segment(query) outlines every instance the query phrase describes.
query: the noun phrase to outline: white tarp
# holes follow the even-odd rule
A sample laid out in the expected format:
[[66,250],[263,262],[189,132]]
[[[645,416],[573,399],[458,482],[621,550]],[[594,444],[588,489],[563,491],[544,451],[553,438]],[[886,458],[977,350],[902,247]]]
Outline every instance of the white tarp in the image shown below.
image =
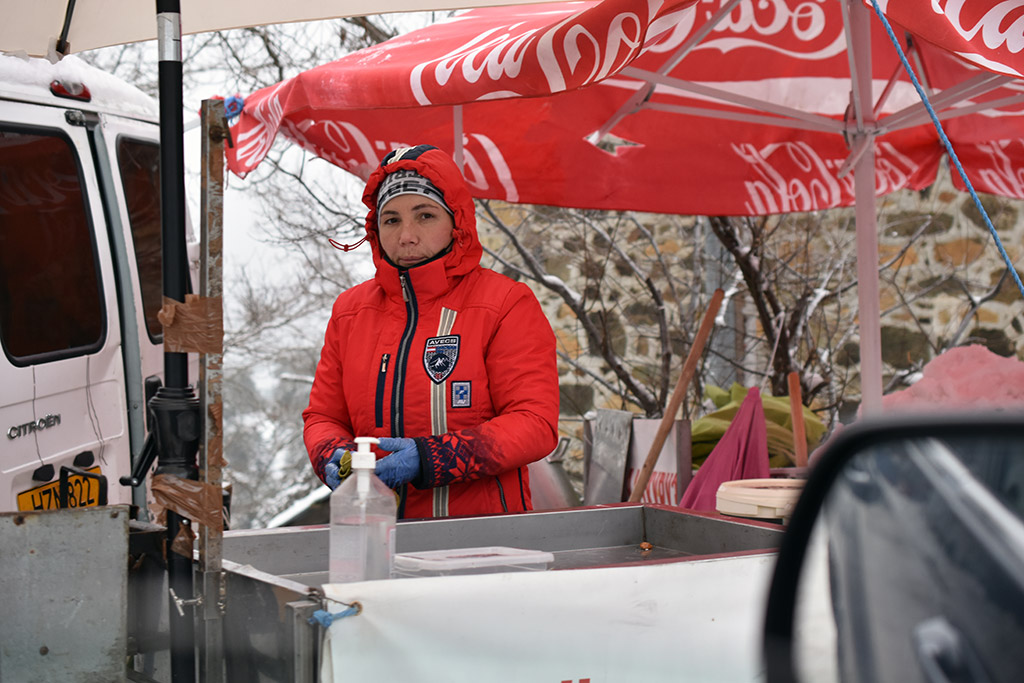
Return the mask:
[[[321,681],[425,681],[511,683],[608,683],[628,681],[726,681],[733,683],[764,680],[760,654],[765,598],[776,554],[772,553],[636,566],[401,579],[324,586],[328,599],[361,603],[361,614],[336,620],[326,632]],[[329,611],[340,612],[344,607],[336,604]]]
[[[156,3],[152,0],[33,0],[25,2],[5,0],[0,28],[0,51],[13,52],[23,51],[31,56],[45,57],[61,33],[69,3],[74,7],[67,39],[73,52],[126,43],[156,39]],[[299,0],[292,2],[272,0],[181,0],[181,26],[183,34],[189,34],[243,27],[382,13],[441,10],[486,6],[523,4],[536,0]]]

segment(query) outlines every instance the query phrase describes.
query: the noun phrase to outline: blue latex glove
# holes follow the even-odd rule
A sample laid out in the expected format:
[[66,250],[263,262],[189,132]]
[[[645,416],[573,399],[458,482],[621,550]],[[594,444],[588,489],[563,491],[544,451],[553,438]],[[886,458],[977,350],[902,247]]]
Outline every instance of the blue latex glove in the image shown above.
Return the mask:
[[349,475],[351,471],[351,451],[345,449],[337,448],[333,453],[324,469],[324,480],[331,490],[335,489],[340,485],[341,481]]
[[394,438],[386,437],[379,439],[378,445],[381,450],[392,451],[392,454],[376,461],[375,474],[390,488],[395,489],[417,477],[420,473],[420,457],[415,441],[410,438]]

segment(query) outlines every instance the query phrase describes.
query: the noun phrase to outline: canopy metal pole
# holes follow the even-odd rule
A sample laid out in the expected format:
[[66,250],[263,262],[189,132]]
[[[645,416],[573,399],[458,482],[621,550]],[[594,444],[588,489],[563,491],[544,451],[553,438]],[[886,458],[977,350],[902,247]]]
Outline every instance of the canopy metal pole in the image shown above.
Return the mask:
[[861,416],[865,417],[881,414],[882,382],[882,369],[880,327],[880,314],[875,169],[875,157],[873,140],[863,140],[873,134],[868,130],[874,127],[871,91],[872,79],[870,33],[871,13],[860,0],[848,0],[850,48],[853,52],[856,63],[852,100],[862,108],[858,113],[858,128],[852,136],[852,146],[857,149],[863,142],[865,150],[854,167],[858,289],[858,311],[860,346]]
[[[160,123],[160,171],[163,287],[164,296],[177,302],[185,302],[188,268],[185,238],[184,153],[180,0],[156,0]],[[188,382],[188,353],[169,353],[164,347],[164,384],[148,404],[153,415],[158,457],[157,474],[195,480],[198,476],[196,457],[200,432],[198,400]],[[167,565],[171,683],[193,683],[196,679],[195,627],[193,612],[192,533],[190,520],[171,509],[166,510],[166,551]]]
[[453,158],[460,171],[465,175],[464,164],[464,148],[463,137],[464,133],[463,118],[463,110],[462,105],[456,105],[452,107],[453,123]]
[[[180,0],[157,0],[159,101],[160,119],[160,169],[163,271],[162,275],[164,296],[179,302],[185,301],[188,272],[185,242],[185,215],[182,72],[180,12]],[[187,353],[164,353],[165,386],[175,388],[185,387],[188,383]]]

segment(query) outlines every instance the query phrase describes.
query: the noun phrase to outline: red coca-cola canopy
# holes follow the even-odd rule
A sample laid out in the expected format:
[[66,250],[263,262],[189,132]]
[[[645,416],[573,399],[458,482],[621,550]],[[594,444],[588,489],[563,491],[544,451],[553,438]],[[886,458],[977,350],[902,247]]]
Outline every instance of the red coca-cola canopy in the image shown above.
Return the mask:
[[[428,142],[463,156],[465,173],[476,196],[537,204],[709,215],[757,215],[854,205],[852,134],[865,131],[874,143],[876,193],[923,188],[934,180],[944,149],[879,20],[870,12],[871,102],[851,105],[851,46],[843,1],[774,0],[770,2],[669,0],[659,3],[604,0],[474,10],[339,59],[249,96],[234,132],[235,147],[229,152],[229,168],[242,177],[258,164],[278,134],[363,178],[392,147]],[[1024,87],[1020,78],[1024,7],[1009,8],[997,0],[955,1],[905,0],[882,5],[944,121],[945,129],[976,190],[1024,198]]]
[[389,149],[428,142],[455,154],[476,197],[571,207],[703,215],[761,215],[855,206],[857,233],[858,319],[860,323],[862,407],[866,416],[880,411],[882,390],[876,196],[902,189],[921,189],[933,183],[946,149],[885,28],[889,24],[975,190],[1024,199],[1024,3],[998,0],[880,0],[877,7],[863,0],[603,0],[474,10],[324,65],[249,96],[234,131],[228,166],[241,177],[256,167],[279,135],[363,178]]

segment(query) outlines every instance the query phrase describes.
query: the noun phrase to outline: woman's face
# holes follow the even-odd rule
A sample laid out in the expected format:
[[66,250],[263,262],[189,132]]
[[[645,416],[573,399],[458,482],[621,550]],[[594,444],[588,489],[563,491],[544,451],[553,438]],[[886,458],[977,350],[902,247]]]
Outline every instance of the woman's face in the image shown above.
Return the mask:
[[451,241],[454,225],[453,217],[438,203],[421,195],[408,194],[399,196],[385,203],[378,217],[378,224],[381,247],[392,263],[403,268],[412,267],[434,256],[447,247]]

